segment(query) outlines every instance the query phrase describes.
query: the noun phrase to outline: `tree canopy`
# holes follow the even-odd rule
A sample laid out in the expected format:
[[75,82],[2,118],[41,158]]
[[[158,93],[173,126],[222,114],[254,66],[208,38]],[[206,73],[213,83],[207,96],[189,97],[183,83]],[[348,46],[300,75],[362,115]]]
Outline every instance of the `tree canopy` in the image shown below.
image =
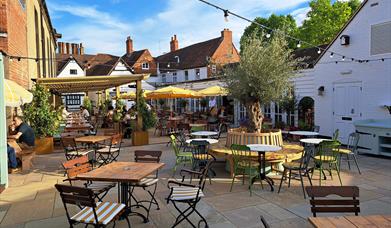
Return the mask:
[[[309,4],[310,10],[307,14],[307,18],[300,27],[298,27],[294,18],[290,15],[278,15],[272,14],[267,18],[259,17],[255,18],[256,22],[271,28],[280,30],[284,33],[315,45],[320,45],[329,43],[358,8],[361,4],[360,0],[352,0],[344,1],[338,0],[333,3],[329,0],[312,0]],[[253,23],[247,27],[244,32],[240,42],[241,46],[243,45],[243,40],[253,33],[257,33],[258,38],[264,31],[256,24]],[[291,39],[287,39],[288,47],[292,49],[296,49],[297,42]],[[308,47],[304,42],[301,47],[303,48]]]

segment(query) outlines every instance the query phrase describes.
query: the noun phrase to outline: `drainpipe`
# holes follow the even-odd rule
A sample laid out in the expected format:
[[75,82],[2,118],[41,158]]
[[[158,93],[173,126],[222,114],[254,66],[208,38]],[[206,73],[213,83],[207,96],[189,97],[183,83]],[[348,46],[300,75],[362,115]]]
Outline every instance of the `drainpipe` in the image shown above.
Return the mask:
[[5,96],[4,79],[4,60],[2,52],[0,52],[0,185],[5,185],[5,187],[8,187],[8,166],[7,147],[7,143],[6,138],[7,140],[6,129],[7,129],[6,122]]

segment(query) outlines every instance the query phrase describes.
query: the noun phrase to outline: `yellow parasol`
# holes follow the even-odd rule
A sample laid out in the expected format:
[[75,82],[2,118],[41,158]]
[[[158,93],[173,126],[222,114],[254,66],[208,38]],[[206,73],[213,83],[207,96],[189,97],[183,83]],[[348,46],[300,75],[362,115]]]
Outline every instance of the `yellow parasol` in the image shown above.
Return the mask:
[[17,107],[25,103],[29,103],[32,101],[33,97],[32,93],[31,93],[21,86],[15,82],[7,79],[5,79],[5,87],[4,85],[5,91],[5,98],[6,106],[13,107]]
[[219,86],[214,86],[198,91],[198,94],[202,96],[224,96],[228,95],[228,90],[226,88]]
[[[136,99],[136,93],[132,91],[131,91],[127,93],[125,93],[120,95],[119,99]],[[143,96],[146,97],[148,93],[153,92],[149,90],[144,90],[143,92]]]
[[195,91],[185,89],[171,86],[167,86],[169,87],[162,88],[151,92],[147,94],[147,98],[150,99],[155,99],[174,98],[188,98],[199,97],[198,93]]

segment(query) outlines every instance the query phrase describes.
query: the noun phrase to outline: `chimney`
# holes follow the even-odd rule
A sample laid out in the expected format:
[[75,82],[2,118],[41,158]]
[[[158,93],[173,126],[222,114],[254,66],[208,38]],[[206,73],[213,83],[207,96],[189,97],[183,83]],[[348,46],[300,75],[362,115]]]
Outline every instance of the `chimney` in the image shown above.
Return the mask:
[[82,43],[80,43],[79,49],[79,53],[80,55],[84,55],[84,48]]
[[70,54],[70,43],[65,43],[66,47],[66,53],[64,54]]
[[58,42],[57,45],[58,49],[58,53],[61,54],[62,54],[62,42]]
[[231,31],[228,29],[223,29],[225,30],[221,31],[221,37],[222,37],[224,41],[226,41],[230,43],[232,43],[232,31]]
[[126,42],[126,54],[131,54],[133,51],[133,40],[129,37],[131,36],[128,36]]
[[175,34],[172,38],[171,36],[170,46],[170,50],[171,52],[175,51],[179,49],[179,45],[178,42],[177,37]]

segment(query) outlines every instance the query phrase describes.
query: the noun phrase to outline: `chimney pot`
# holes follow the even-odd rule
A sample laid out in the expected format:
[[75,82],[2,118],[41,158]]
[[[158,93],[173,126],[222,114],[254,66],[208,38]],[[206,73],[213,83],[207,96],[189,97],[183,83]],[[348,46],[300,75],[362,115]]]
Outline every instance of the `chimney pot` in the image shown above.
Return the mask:
[[179,44],[177,38],[177,37],[175,34],[172,38],[171,36],[170,46],[170,50],[171,52],[175,51],[179,49]]
[[80,43],[79,46],[79,53],[80,55],[84,55],[84,48],[82,43]]
[[126,42],[126,54],[131,54],[133,51],[133,40],[129,37],[131,36],[128,36]]
[[70,43],[66,43],[66,53],[64,54],[70,54]]
[[225,28],[222,32],[221,30],[221,37],[228,42],[232,43],[232,31],[229,31],[231,30]]

